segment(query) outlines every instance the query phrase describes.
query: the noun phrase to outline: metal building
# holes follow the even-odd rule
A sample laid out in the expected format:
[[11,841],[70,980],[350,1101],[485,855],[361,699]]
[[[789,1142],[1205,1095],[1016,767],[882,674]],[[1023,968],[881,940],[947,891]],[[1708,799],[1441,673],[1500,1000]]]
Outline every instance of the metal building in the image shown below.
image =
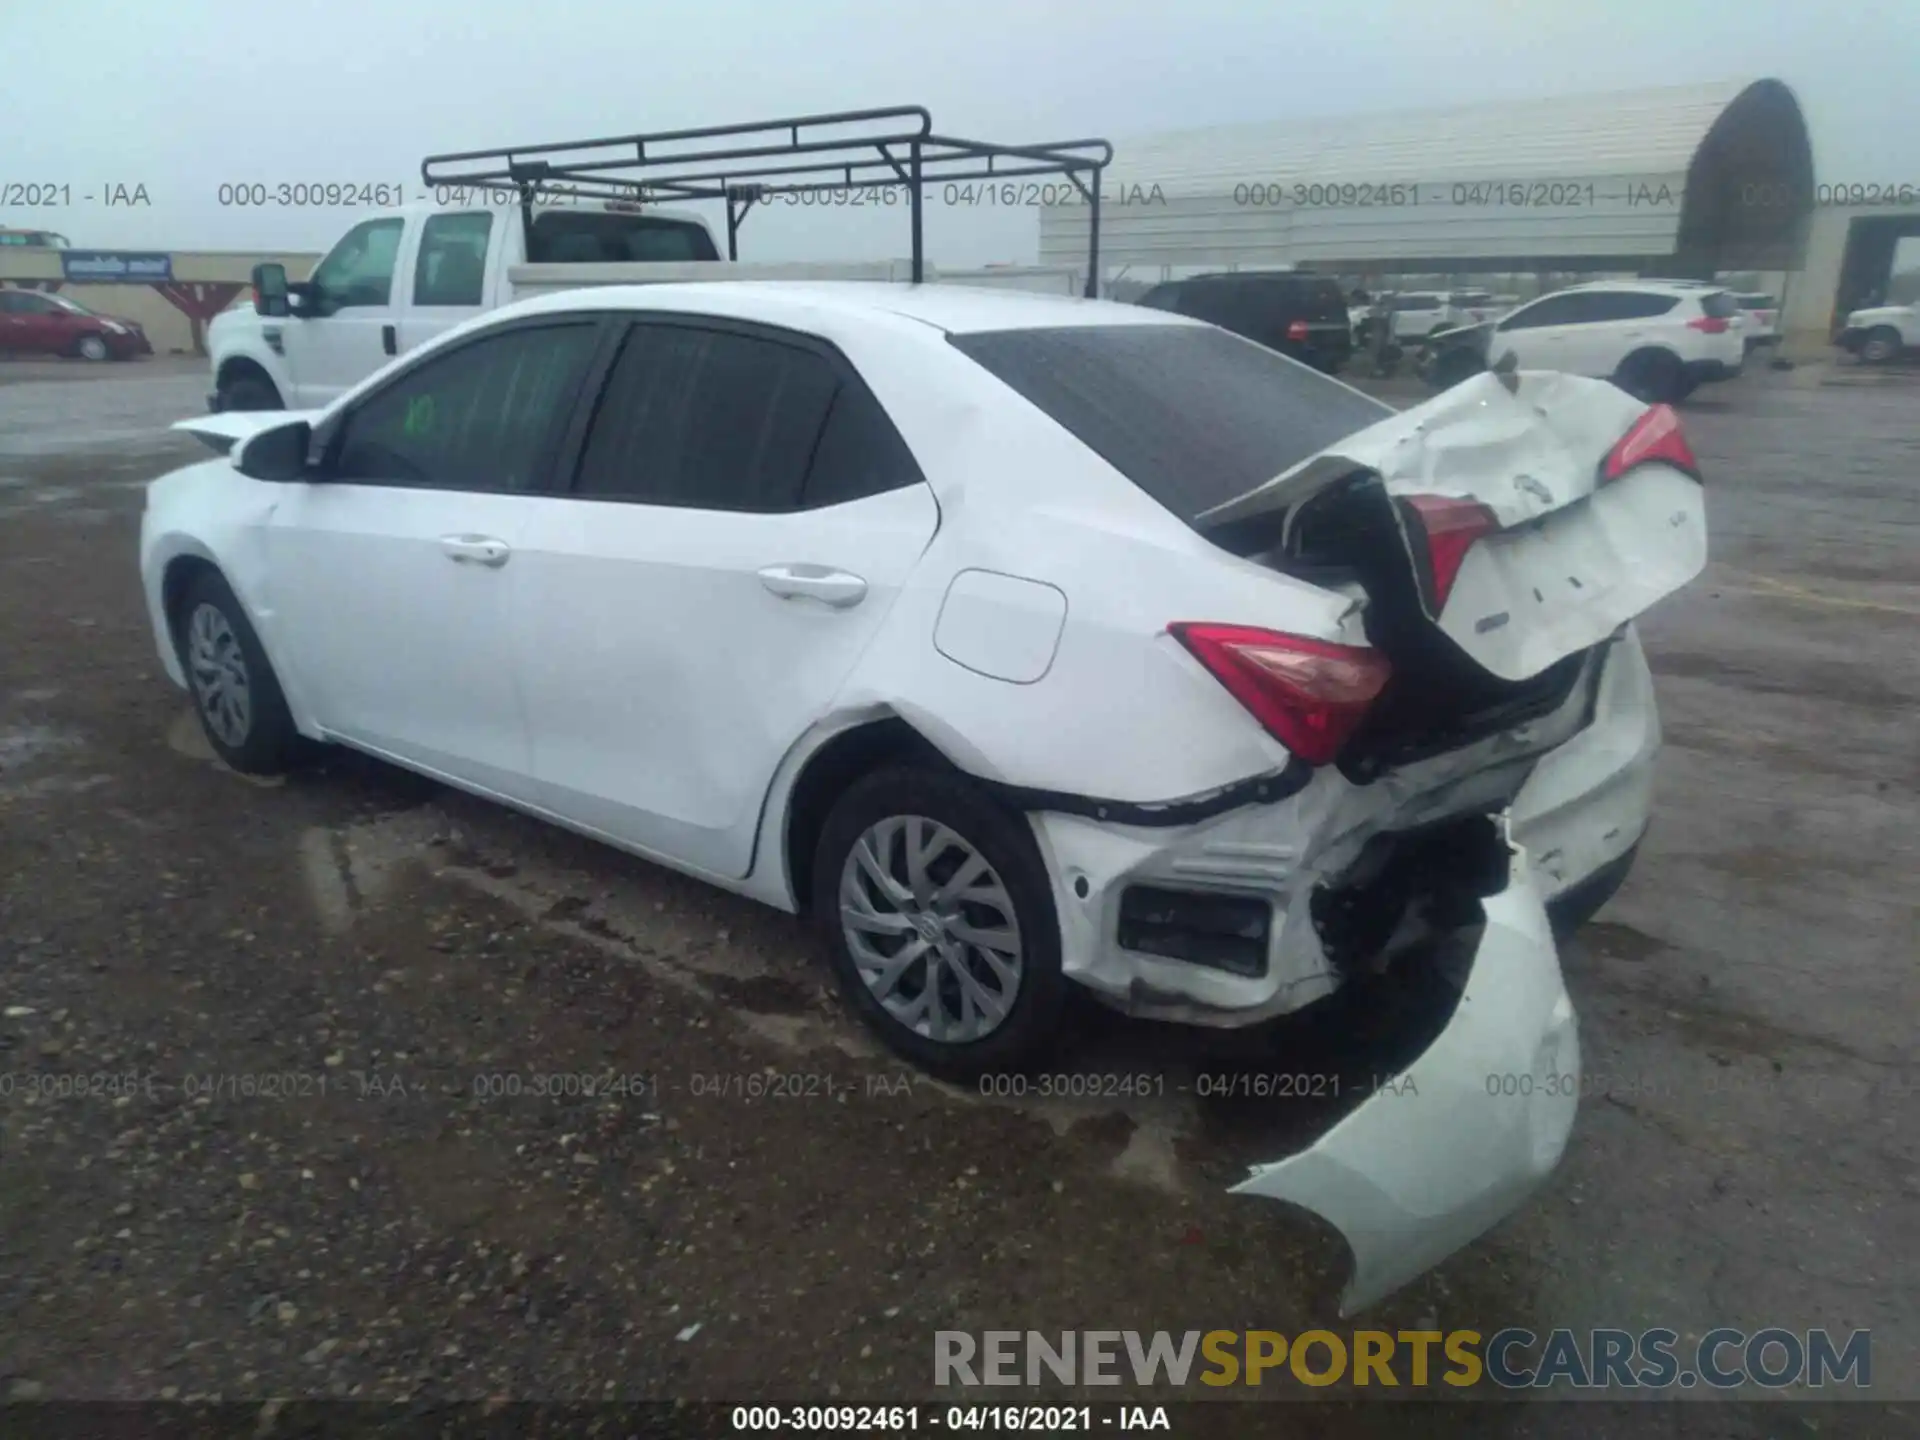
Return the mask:
[[[1811,147],[1799,104],[1784,82],[1762,80],[1177,132],[1116,143],[1099,202],[1101,268],[1149,280],[1164,268],[1295,265],[1367,273],[1624,270],[1695,276],[1731,269],[1780,271],[1800,269],[1814,194]],[[1082,264],[1087,251],[1088,205],[1043,207],[1039,254],[1042,264]]]

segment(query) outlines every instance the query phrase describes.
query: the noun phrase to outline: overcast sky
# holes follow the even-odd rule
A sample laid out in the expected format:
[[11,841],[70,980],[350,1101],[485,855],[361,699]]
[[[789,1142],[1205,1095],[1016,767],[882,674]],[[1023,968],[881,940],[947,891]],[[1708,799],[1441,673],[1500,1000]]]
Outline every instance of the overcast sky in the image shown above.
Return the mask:
[[[1114,140],[1165,129],[1767,76],[1790,83],[1807,113],[1819,181],[1920,184],[1920,0],[1616,0],[1580,7],[1548,0],[1078,0],[702,0],[698,3],[458,0],[172,0],[61,6],[0,0],[7,57],[0,93],[0,183],[70,184],[71,207],[0,209],[0,224],[56,228],[84,248],[325,249],[351,219],[343,210],[221,207],[221,182],[417,183],[424,153],[894,104],[924,103],[945,132],[1008,142],[1101,134]],[[863,257],[905,254],[905,222],[787,210],[754,215],[743,235],[743,259],[823,255],[842,242]],[[1034,217],[934,208],[928,216],[929,254],[957,264],[1034,258]],[[144,185],[151,205],[121,209],[79,196]]]

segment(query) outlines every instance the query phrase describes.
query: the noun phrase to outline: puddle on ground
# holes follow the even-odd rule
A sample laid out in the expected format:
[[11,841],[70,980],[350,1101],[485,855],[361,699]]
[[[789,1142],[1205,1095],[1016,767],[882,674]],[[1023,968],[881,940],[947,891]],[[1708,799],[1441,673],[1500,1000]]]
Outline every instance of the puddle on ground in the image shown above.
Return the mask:
[[0,727],[0,772],[11,772],[25,767],[50,755],[78,748],[82,744],[77,735],[41,725]]
[[[758,937],[739,938],[725,921],[713,921],[711,935],[685,937],[686,916],[667,918],[641,888],[628,895],[599,883],[592,899],[581,873],[544,859],[472,834],[433,804],[352,825],[308,829],[298,844],[306,893],[322,926],[332,935],[349,931],[363,913],[404,895],[408,872],[425,872],[503,902],[552,933],[569,937],[705,1001],[769,1047],[795,1057],[829,1050],[880,1066],[902,1066],[842,1008],[825,965],[815,966],[797,935],[788,955],[757,954]],[[1031,1116],[1061,1135],[1089,1120],[1120,1116],[1132,1123],[1128,1137],[1110,1165],[1114,1178],[1182,1195],[1190,1190],[1175,1143],[1201,1132],[1200,1113],[1189,1087],[1169,1083],[1156,1093],[1114,1095],[1110,1087],[1074,1085],[1057,1076],[1015,1086],[956,1086],[917,1076],[915,1081],[957,1104],[987,1105]]]

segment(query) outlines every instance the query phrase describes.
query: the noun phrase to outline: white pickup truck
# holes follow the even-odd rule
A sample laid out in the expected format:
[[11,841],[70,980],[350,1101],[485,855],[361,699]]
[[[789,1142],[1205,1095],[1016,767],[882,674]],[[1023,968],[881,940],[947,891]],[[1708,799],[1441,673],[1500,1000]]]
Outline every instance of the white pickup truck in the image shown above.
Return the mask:
[[[213,410],[321,409],[398,356],[475,315],[533,294],[580,286],[727,279],[926,280],[921,201],[930,182],[1063,174],[1090,202],[1088,292],[1098,283],[1098,177],[1113,153],[1105,140],[1010,147],[937,135],[922,107],[893,108],[429,157],[421,176],[440,198],[474,204],[419,204],[369,214],[349,228],[304,281],[292,282],[277,263],[255,267],[253,303],[223,312],[209,327]],[[739,225],[753,205],[772,199],[821,204],[874,201],[912,218],[912,260],[863,263],[738,263]],[[969,281],[1054,290],[1079,283],[1075,272],[1032,267],[978,273]],[[728,220],[725,253],[702,218],[654,203],[661,199],[724,202]]]
[[[215,385],[209,404],[213,410],[320,409],[395,356],[475,315],[518,298],[530,272],[566,271],[580,265],[629,262],[664,266],[663,278],[681,278],[680,266],[719,264],[719,252],[707,225],[696,217],[607,201],[604,208],[556,203],[535,208],[531,230],[535,253],[527,255],[527,229],[517,208],[506,206],[440,207],[424,204],[373,213],[347,230],[304,281],[287,284],[280,266],[258,267],[254,305],[235,307],[215,318],[207,332]],[[286,291],[287,315],[261,313],[262,271],[268,289]]]

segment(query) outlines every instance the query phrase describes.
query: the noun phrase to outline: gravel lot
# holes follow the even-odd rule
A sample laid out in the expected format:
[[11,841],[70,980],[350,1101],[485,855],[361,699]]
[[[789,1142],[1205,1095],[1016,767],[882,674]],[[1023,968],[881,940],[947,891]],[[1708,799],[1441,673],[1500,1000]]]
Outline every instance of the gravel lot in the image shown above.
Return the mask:
[[[1332,1232],[1272,1203],[1223,1194],[1248,1158],[1273,1158],[1309,1118],[1282,1101],[1231,1105],[1194,1096],[1188,1036],[1089,1018],[1068,1063],[1155,1075],[1156,1096],[1068,1103],[991,1101],[936,1085],[875,1053],[829,995],[829,977],[798,922],[350,755],[271,787],[219,769],[153,656],[133,552],[143,481],[205,452],[161,427],[202,407],[203,369],[159,360],[128,367],[0,365],[0,1072],[0,1386],[17,1397],[638,1397],[931,1399],[935,1329],[1341,1327],[1333,1302],[1346,1258]],[[1594,1088],[1550,1189],[1498,1230],[1354,1323],[1380,1328],[1871,1328],[1876,1396],[1919,1400],[1920,1131],[1913,1022],[1920,1011],[1920,725],[1920,383],[1810,370],[1753,374],[1686,407],[1708,474],[1715,559],[1707,576],[1644,625],[1668,731],[1661,805],[1639,868],[1621,895],[1564,953]],[[1616,1433],[1573,1406],[1503,1407],[1474,1421],[1483,1434],[1558,1424],[1569,1434]],[[1811,1418],[1719,1405],[1713,1434],[1813,1434]],[[1818,1433],[1897,1433],[1914,1422],[1865,1405],[1819,1419]],[[624,1076],[614,1097],[535,1096],[544,1076]],[[1315,1434],[1380,1429],[1371,1407],[1315,1409]],[[132,1075],[138,1086],[61,1088],[51,1077]]]

